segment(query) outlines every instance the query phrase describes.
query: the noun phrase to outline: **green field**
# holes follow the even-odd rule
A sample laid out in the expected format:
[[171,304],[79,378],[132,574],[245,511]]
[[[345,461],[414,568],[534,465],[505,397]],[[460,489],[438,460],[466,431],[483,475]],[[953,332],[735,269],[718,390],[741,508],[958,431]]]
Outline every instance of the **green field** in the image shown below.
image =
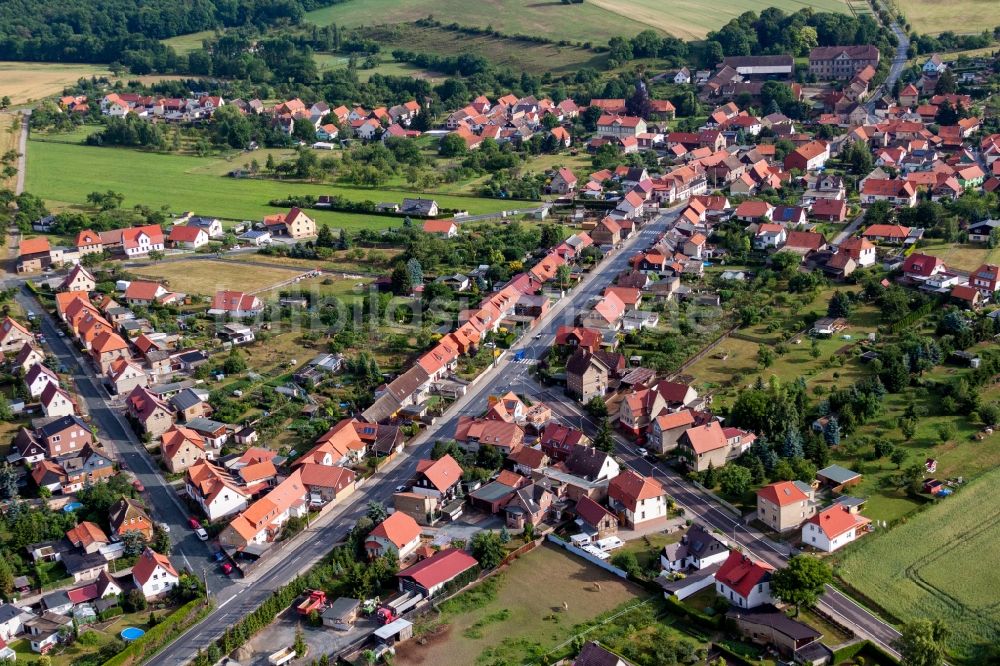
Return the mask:
[[984,244],[934,242],[920,248],[919,251],[942,259],[948,267],[956,268],[968,271],[974,271],[984,263],[997,263],[1000,259],[1000,248],[989,248]]
[[198,32],[181,35],[161,41],[165,44],[172,47],[178,54],[185,54],[195,50],[201,49],[203,40],[210,38],[215,34],[215,30],[207,30]]
[[904,621],[919,618],[942,619],[952,633],[949,646],[956,663],[987,663],[977,652],[977,646],[991,646],[1000,640],[1000,606],[997,602],[997,592],[1000,588],[1000,570],[993,566],[1000,544],[1000,507],[995,498],[1000,478],[1000,469],[989,472],[946,500],[885,533],[866,537],[844,557],[837,572],[844,580],[891,614]]
[[564,4],[560,2],[526,2],[522,0],[488,0],[477,3],[468,3],[461,0],[365,0],[362,11],[357,0],[353,0],[307,13],[306,20],[321,25],[333,23],[343,27],[355,27],[382,22],[409,22],[430,16],[447,23],[454,21],[462,25],[485,27],[489,25],[506,34],[523,34],[538,35],[560,40],[601,43],[616,35],[632,36],[649,27],[686,39],[698,39],[746,11],[758,12],[774,5],[791,13],[806,6],[818,11],[848,12],[846,0],[732,0],[721,5],[700,0],[675,0],[667,6],[657,0],[591,0],[578,4]]
[[[417,193],[382,188],[370,189],[339,185],[329,185],[228,178],[221,174],[240,166],[247,157],[243,153],[231,162],[215,157],[196,157],[33,140],[29,147],[27,190],[58,207],[85,205],[88,192],[111,189],[125,194],[125,205],[145,204],[155,208],[165,205],[172,212],[188,211],[235,220],[257,220],[278,210],[267,205],[268,200],[292,195],[319,194],[337,194],[359,201],[400,201]],[[362,228],[383,228],[400,223],[396,218],[321,211],[311,211],[318,222],[354,230]],[[469,210],[472,214],[502,211],[506,202],[492,199],[429,194],[443,207]]]
[[1000,24],[1000,4],[995,0],[948,0],[944,3],[940,0],[895,0],[895,4],[899,7],[914,31],[934,34],[949,30],[958,33],[979,33],[985,30],[992,30],[993,26]]

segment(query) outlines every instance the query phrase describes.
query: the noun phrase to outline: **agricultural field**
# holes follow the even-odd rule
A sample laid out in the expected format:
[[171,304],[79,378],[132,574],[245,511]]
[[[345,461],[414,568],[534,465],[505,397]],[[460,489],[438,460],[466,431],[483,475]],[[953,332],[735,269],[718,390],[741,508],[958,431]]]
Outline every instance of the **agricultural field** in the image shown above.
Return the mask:
[[189,259],[181,261],[162,261],[151,265],[134,267],[130,269],[133,274],[140,277],[164,282],[170,290],[193,295],[212,296],[217,290],[234,289],[250,292],[255,292],[295,278],[303,272],[292,268],[286,269],[269,266],[256,266],[249,268],[236,262],[212,260]]
[[[174,213],[189,210],[230,220],[258,220],[278,210],[268,205],[269,200],[294,195],[339,194],[354,200],[400,201],[417,193],[385,188],[372,189],[332,184],[328,185],[248,179],[232,179],[219,174],[243,165],[244,155],[231,162],[214,157],[202,157],[166,154],[45,141],[30,141],[26,189],[46,200],[56,209],[85,205],[88,192],[112,189],[125,195],[125,205],[145,204],[155,208],[165,206]],[[383,228],[400,224],[397,218],[316,210],[309,213],[320,223],[351,230]],[[469,210],[473,214],[499,211],[510,204],[499,200],[428,193],[443,207]]]
[[984,263],[997,263],[1000,259],[1000,248],[989,248],[983,244],[955,243],[936,242],[929,245],[920,247],[919,251],[942,259],[948,267],[969,271],[973,271]]
[[950,630],[949,648],[956,663],[986,663],[976,649],[994,645],[1000,638],[1000,609],[996,602],[996,591],[1000,586],[1000,571],[983,560],[1000,549],[1000,506],[995,500],[996,489],[1000,481],[1000,470],[993,470],[950,497],[888,532],[867,537],[846,553],[838,567],[840,577],[890,614],[904,621],[919,618],[942,619]]
[[422,640],[412,640],[398,647],[395,662],[398,666],[488,663],[523,663],[539,650],[551,649],[571,637],[574,625],[586,621],[627,601],[638,601],[649,595],[639,587],[552,546],[544,545],[513,562],[507,570],[498,574],[498,583],[484,582],[480,586],[495,586],[491,593],[477,588],[443,604],[440,617],[432,615],[415,627]]
[[73,84],[82,77],[101,76],[111,76],[110,71],[103,65],[21,62],[0,62],[0,97],[9,96],[14,106],[49,96],[60,94],[65,86]]
[[711,11],[706,11],[707,7],[703,0],[675,0],[670,3],[670,12],[663,11],[663,4],[654,0],[590,0],[591,3],[621,17],[629,18],[666,33],[688,40],[701,39],[710,31],[720,28],[730,20],[748,11],[759,13],[769,7],[776,7],[791,13],[808,6],[818,12],[834,12],[845,13],[850,11],[846,0],[808,0],[804,2],[797,0],[734,0],[729,2],[712,4]]
[[[441,55],[460,55],[464,53],[478,53],[497,66],[507,66],[537,74],[550,73],[554,75],[573,73],[582,67],[605,68],[608,55],[575,46],[560,46],[553,44],[544,44],[480,35],[470,35],[441,28],[403,23],[366,28],[363,32],[365,36],[380,43],[385,53],[397,48],[422,53]],[[366,70],[359,70],[359,77],[364,78]],[[387,67],[388,63],[383,63],[379,69]],[[571,5],[573,9],[584,5]],[[417,73],[424,71],[414,68]],[[396,73],[391,71],[379,73]]]
[[206,30],[198,32],[186,34],[163,40],[161,41],[166,45],[171,47],[179,54],[185,54],[202,48],[202,42],[206,39],[213,37],[216,31],[210,30]]
[[977,34],[1000,24],[1000,5],[994,0],[951,0],[944,2],[937,0],[894,0],[896,4],[902,12],[913,30],[924,33],[936,34],[945,31],[951,31],[961,34]]

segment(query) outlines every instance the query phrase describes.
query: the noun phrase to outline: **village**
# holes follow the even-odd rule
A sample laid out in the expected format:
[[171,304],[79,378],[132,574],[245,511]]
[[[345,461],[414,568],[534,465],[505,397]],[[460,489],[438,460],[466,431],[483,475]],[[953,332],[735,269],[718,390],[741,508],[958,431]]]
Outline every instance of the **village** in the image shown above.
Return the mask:
[[[685,620],[672,629],[702,663],[837,663],[848,647],[877,663],[895,663],[899,630],[853,602],[857,590],[833,588],[833,568],[925,508],[957,501],[988,468],[967,449],[979,445],[988,463],[1000,412],[996,403],[1000,220],[1000,130],[936,54],[903,83],[874,45],[816,46],[807,54],[808,87],[795,81],[793,56],[729,56],[713,70],[674,69],[656,76],[676,86],[693,86],[709,113],[680,131],[675,104],[649,94],[656,79],[636,81],[631,97],[576,101],[529,95],[478,96],[434,119],[418,100],[370,109],[292,99],[267,105],[198,91],[185,99],[124,92],[59,98],[64,113],[162,123],[211,125],[228,106],[301,141],[300,151],[345,151],[350,145],[430,140],[442,156],[537,143],[574,167],[550,162],[538,202],[512,201],[495,213],[469,213],[429,194],[367,203],[365,213],[391,220],[390,229],[353,233],[316,221],[320,211],[350,208],[338,194],[271,200],[272,215],[238,221],[195,210],[155,223],[66,234],[62,213],[46,213],[20,230],[0,328],[10,443],[0,483],[19,553],[8,565],[17,597],[0,606],[0,657],[90,655],[77,638],[86,625],[138,646],[160,611],[211,623],[229,600],[268,577],[285,561],[322,569],[328,552],[359,579],[279,579],[292,598],[241,644],[222,630],[197,648],[197,660],[282,665],[305,656],[357,663],[441,661],[448,647],[428,618],[542,557],[623,598],[651,598]],[[627,663],[597,639],[581,640],[579,654],[545,653],[581,664]],[[805,121],[783,114],[778,101],[814,109]],[[961,82],[973,86],[984,74],[966,71]],[[45,527],[26,528],[30,511]]]

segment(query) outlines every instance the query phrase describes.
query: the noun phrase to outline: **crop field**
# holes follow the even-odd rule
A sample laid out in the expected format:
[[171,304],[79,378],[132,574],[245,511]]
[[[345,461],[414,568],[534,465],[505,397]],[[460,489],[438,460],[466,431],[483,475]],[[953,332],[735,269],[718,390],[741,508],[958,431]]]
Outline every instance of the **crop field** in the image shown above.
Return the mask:
[[919,32],[935,34],[945,31],[953,31],[957,33],[979,33],[984,30],[992,30],[993,26],[1000,24],[1000,4],[993,0],[948,0],[944,3],[940,0],[896,0],[895,4],[900,8],[913,29]]
[[291,268],[287,269],[265,266],[248,267],[239,263],[213,260],[190,259],[181,261],[163,261],[146,266],[138,266],[130,269],[134,274],[146,278],[164,281],[170,290],[187,294],[211,296],[218,290],[227,289],[235,289],[251,292],[263,289],[300,275],[302,271]]
[[980,663],[976,650],[978,645],[990,646],[1000,640],[1000,606],[997,602],[997,591],[1000,587],[1000,569],[992,565],[1000,546],[1000,505],[995,501],[996,489],[1000,483],[1000,468],[990,472],[950,497],[887,533],[866,537],[846,554],[838,570],[840,577],[900,620],[921,618],[942,619],[951,631],[949,647],[956,662]]
[[[478,587],[495,586],[490,594],[476,588],[442,604],[442,614],[416,625],[423,633],[422,640],[411,640],[398,647],[395,662],[401,666],[445,664],[502,663],[525,663],[539,649],[549,649],[569,638],[573,627],[629,600],[637,601],[649,595],[642,589],[555,547],[544,545],[514,561],[495,584],[489,580]],[[485,603],[473,601],[476,596],[484,598]]]
[[111,76],[105,65],[21,62],[0,62],[0,96],[10,96],[13,105],[21,104],[61,93],[64,87],[74,83],[81,77],[100,76]]
[[941,258],[948,266],[972,272],[984,263],[997,263],[1000,259],[1000,248],[989,248],[983,244],[965,244],[936,242],[920,249],[921,252]]
[[[199,214],[235,220],[257,220],[278,210],[268,205],[269,200],[294,195],[338,194],[357,201],[400,201],[405,197],[418,196],[412,192],[382,188],[370,189],[349,186],[229,178],[219,174],[241,166],[244,156],[233,164],[213,157],[205,158],[43,141],[30,141],[29,148],[27,190],[51,203],[56,209],[85,205],[87,194],[96,190],[113,190],[125,194],[125,205],[145,204],[155,208],[166,205],[171,212],[192,210]],[[309,212],[318,222],[345,229],[382,228],[400,224],[400,220],[392,217],[372,216],[318,210]],[[470,210],[473,214],[500,211],[508,204],[499,200],[431,194],[442,207]]]

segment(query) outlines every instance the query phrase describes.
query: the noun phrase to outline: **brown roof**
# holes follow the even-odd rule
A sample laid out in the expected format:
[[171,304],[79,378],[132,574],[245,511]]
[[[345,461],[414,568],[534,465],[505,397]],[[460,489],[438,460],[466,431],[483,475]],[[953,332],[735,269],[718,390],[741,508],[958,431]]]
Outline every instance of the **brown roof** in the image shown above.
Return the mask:
[[727,443],[721,426],[718,421],[713,420],[703,425],[690,428],[685,433],[691,446],[695,452],[699,454],[725,447]]
[[450,455],[446,454],[438,460],[420,460],[417,465],[417,472],[424,475],[438,491],[443,492],[461,480],[462,470],[458,463]]
[[132,573],[135,580],[140,584],[144,585],[150,578],[158,566],[161,567],[174,576],[178,576],[178,573],[166,556],[158,553],[147,547],[140,557],[138,562],[133,566]]
[[659,497],[666,494],[664,488],[655,478],[642,476],[629,468],[611,480],[608,489],[609,497],[622,503],[631,511],[635,510],[639,501]]

